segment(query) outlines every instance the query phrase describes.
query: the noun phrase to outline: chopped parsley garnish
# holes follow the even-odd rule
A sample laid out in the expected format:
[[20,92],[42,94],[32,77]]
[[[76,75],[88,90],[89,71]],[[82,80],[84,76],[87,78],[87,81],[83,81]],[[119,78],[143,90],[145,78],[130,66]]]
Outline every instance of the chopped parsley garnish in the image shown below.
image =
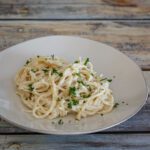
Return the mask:
[[58,72],[54,67],[52,70],[52,74],[54,74],[54,73],[60,76],[61,78],[63,75],[63,73]]
[[28,59],[26,62],[26,65],[30,63],[30,61]]
[[45,74],[48,74],[49,70],[47,69],[42,69]]
[[59,73],[59,76],[62,77],[63,75],[63,73]]
[[74,63],[79,63],[79,61],[75,61]]
[[33,91],[34,89],[33,84],[29,84],[28,86],[28,90]]
[[61,118],[58,122],[59,126],[60,125],[64,124],[63,120]]
[[80,84],[84,85],[86,84],[82,81],[80,80],[76,81]]
[[57,75],[58,71],[54,68],[52,70],[52,74],[56,73]]
[[112,79],[106,78],[104,78],[100,80],[100,82],[106,80],[109,82],[112,82]]
[[84,65],[87,65],[88,61],[89,63],[89,58],[86,58],[85,63],[84,61]]
[[68,104],[68,108],[72,108],[72,103],[70,101]]
[[76,96],[76,88],[74,87],[70,87],[69,90],[69,94],[73,96]]
[[72,99],[74,100],[70,100],[68,104],[68,108],[73,108],[71,107],[80,103],[78,102],[80,101],[76,100]]
[[84,95],[82,96],[83,98],[87,98],[91,96],[91,94],[87,94],[89,95]]
[[35,73],[37,70],[33,68],[30,70]]
[[81,77],[81,74],[79,73],[75,73],[75,75],[78,75],[76,76]]
[[112,79],[107,79],[108,82],[112,82]]
[[95,74],[91,73],[92,76],[95,76],[93,75]]
[[74,100],[73,98],[72,102],[73,100],[73,105],[75,105],[79,104],[79,101],[78,100]]
[[119,104],[120,103],[115,103],[114,106],[114,108],[117,108]]

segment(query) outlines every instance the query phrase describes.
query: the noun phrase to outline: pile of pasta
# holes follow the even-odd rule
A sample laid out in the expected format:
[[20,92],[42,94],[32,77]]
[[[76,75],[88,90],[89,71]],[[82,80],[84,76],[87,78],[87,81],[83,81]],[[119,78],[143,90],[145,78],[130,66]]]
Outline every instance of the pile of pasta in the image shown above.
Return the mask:
[[114,100],[112,92],[109,88],[110,83],[112,79],[105,78],[101,75],[97,75],[97,73],[93,70],[93,66],[89,59],[90,58],[82,59],[80,58],[76,61],[72,63],[68,63],[64,60],[53,55],[51,56],[38,56],[28,59],[26,63],[16,75],[15,81],[16,85],[17,93],[21,98],[21,100],[28,110],[34,117],[39,118],[46,118],[51,119],[59,117],[63,117],[69,114],[73,114],[78,121],[82,118],[96,114],[104,114],[110,112],[113,108],[114,104]]

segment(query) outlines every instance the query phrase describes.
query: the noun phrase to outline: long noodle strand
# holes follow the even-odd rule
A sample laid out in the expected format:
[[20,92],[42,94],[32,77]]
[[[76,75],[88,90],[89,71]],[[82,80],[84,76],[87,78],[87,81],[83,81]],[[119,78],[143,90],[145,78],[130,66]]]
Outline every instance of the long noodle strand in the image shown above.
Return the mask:
[[80,120],[81,118],[96,114],[102,113],[106,113],[110,112],[113,108],[114,104],[114,100],[112,92],[109,88],[110,80],[106,78],[102,75],[98,76],[96,72],[93,70],[93,66],[91,62],[90,62],[88,58],[84,60],[80,58],[72,64],[67,63],[63,60],[57,57],[52,56],[48,57],[42,56],[38,56],[28,60],[24,66],[16,75],[15,81],[16,85],[17,93],[20,96],[23,103],[28,109],[33,116],[37,118],[47,118],[51,119],[56,118],[60,116],[65,116],[71,113],[75,115],[76,119]]

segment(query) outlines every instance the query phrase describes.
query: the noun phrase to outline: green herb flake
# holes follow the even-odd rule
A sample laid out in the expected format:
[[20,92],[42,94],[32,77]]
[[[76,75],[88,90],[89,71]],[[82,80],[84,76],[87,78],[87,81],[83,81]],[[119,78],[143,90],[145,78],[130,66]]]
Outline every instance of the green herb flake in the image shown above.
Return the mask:
[[86,95],[81,96],[84,98],[88,98],[92,95],[90,94]]
[[76,81],[80,84],[81,84],[85,86],[85,83],[82,81],[80,80]]
[[105,114],[100,114],[102,116]]
[[63,73],[58,72],[54,67],[52,70],[52,74],[56,74],[60,76],[61,78],[63,75]]
[[33,68],[30,70],[35,73],[37,70]]
[[30,61],[28,59],[26,62],[26,65],[30,63]]
[[87,59],[85,60],[84,65],[87,65],[89,61],[89,58],[85,58]]
[[74,63],[79,63],[79,61],[75,61]]
[[73,96],[76,96],[76,88],[74,87],[70,87],[69,90],[69,94]]
[[49,70],[45,68],[41,70],[46,74],[48,74]]
[[59,126],[60,125],[64,124],[63,120],[61,118],[58,122]]
[[41,56],[37,55],[37,59],[38,58]]
[[79,104],[79,101],[74,99],[72,100],[70,100],[68,104],[68,108],[73,108],[71,107]]
[[104,78],[100,80],[100,82],[103,81],[107,80],[108,82],[112,82],[112,79]]
[[104,78],[100,80],[100,82],[108,79],[106,78]]
[[59,73],[59,76],[62,77],[63,75],[63,73]]
[[52,68],[52,74],[57,73],[57,70],[54,68]]
[[107,79],[108,82],[112,82],[112,79]]
[[113,108],[117,108],[119,104],[120,103],[115,103],[113,107]]
[[76,76],[81,77],[81,74],[79,73],[75,73],[75,75],[78,75]]
[[73,100],[73,105],[75,105],[79,104],[79,101],[78,100],[74,100],[73,98],[72,102]]
[[68,104],[68,108],[70,108],[71,110],[73,103],[72,105],[72,101],[71,100]]
[[34,89],[33,84],[29,84],[28,86],[28,90],[33,91]]

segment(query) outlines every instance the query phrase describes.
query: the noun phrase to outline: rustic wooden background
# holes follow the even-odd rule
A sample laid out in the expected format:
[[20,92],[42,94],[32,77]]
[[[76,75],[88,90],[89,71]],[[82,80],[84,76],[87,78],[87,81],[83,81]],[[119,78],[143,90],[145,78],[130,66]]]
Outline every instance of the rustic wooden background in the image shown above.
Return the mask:
[[[76,35],[99,41],[115,47],[127,55],[139,65],[143,72],[149,88],[150,90],[150,0],[0,0],[0,51],[6,48],[29,39],[49,35],[56,35],[60,34],[65,35]],[[134,117],[133,117],[127,121],[117,126],[103,132],[86,135],[74,136],[65,136],[45,135],[27,131],[14,126],[0,119],[0,149],[5,150],[20,150],[25,149],[48,150],[59,150],[57,149],[72,150],[78,149],[85,150],[93,150],[98,149],[107,150],[122,150],[126,149],[135,150],[150,150],[150,95],[146,104]]]

